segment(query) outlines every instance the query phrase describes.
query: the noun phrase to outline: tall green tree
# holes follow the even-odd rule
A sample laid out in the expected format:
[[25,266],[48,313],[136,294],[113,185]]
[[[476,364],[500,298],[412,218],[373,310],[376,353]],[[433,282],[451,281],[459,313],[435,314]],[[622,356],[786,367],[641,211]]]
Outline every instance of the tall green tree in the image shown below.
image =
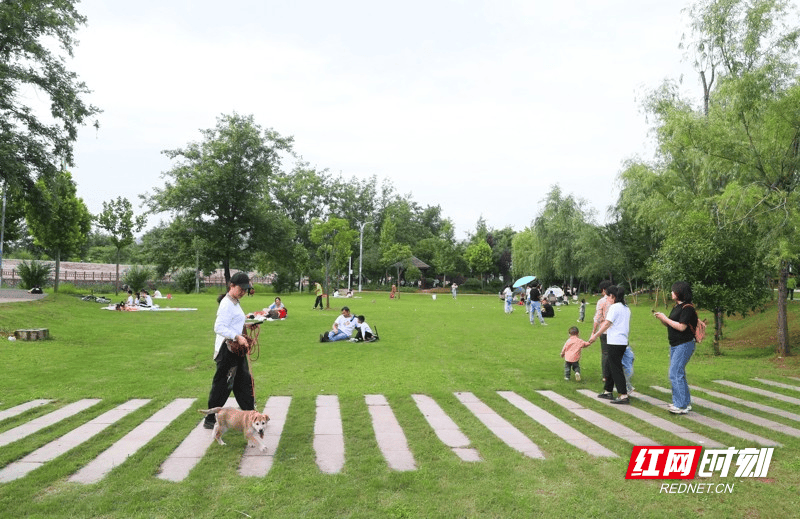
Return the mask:
[[[722,237],[732,235],[743,239],[758,235],[761,239],[744,245],[764,252],[765,257],[761,265],[748,262],[738,268],[749,268],[752,277],[765,283],[776,272],[779,280],[778,333],[778,354],[789,354],[786,300],[789,266],[800,254],[796,233],[800,203],[797,187],[800,176],[800,110],[800,87],[797,80],[797,46],[800,35],[793,6],[782,0],[704,0],[690,8],[690,30],[683,46],[693,58],[703,86],[703,106],[697,109],[679,96],[676,86],[665,85],[651,97],[649,109],[656,117],[662,166],[659,182],[662,189],[675,205],[674,219],[690,219],[695,211],[707,212],[708,234],[720,240],[722,251],[728,246]],[[716,307],[716,311],[736,304],[732,302]]]
[[91,229],[91,216],[82,199],[76,196],[76,186],[69,172],[63,171],[53,178],[38,180],[35,185],[35,197],[28,201],[26,207],[26,217],[30,231],[34,238],[36,244],[44,248],[55,261],[55,274],[54,291],[58,292],[59,284],[61,259],[80,250]]
[[581,242],[579,238],[592,224],[593,214],[585,200],[577,199],[571,195],[563,196],[559,185],[553,185],[547,196],[544,207],[533,223],[533,229],[536,245],[533,249],[533,269],[541,278],[572,284],[574,276],[579,272],[580,264],[578,260]]
[[[77,42],[75,35],[81,25],[85,25],[87,19],[74,9],[77,2],[69,0],[46,1],[5,0],[0,3],[0,142],[3,146],[0,155],[0,180],[6,180],[9,185],[18,187],[23,195],[31,195],[36,179],[57,175],[59,164],[73,165],[73,144],[77,137],[78,128],[100,111],[98,109],[82,100],[90,91],[74,72],[68,71],[65,57],[72,57]],[[48,117],[40,115],[48,109]]]
[[202,131],[203,141],[190,143],[186,147],[162,152],[178,163],[163,175],[167,179],[164,186],[142,196],[153,213],[168,212],[182,220],[184,228],[202,237],[208,252],[208,257],[222,266],[227,284],[232,266],[242,269],[251,268],[256,251],[274,258],[286,257],[291,251],[292,225],[287,216],[276,208],[269,191],[272,178],[280,168],[282,153],[291,153],[292,137],[283,137],[272,129],[264,130],[254,122],[253,116],[235,114],[219,116],[216,127]]
[[481,286],[483,289],[484,275],[491,270],[494,264],[491,247],[484,241],[471,244],[466,248],[465,257],[471,271],[479,274],[481,281]]
[[142,214],[134,216],[133,207],[129,200],[123,197],[107,202],[103,202],[103,211],[95,217],[96,226],[110,234],[111,241],[116,250],[116,270],[115,293],[119,292],[119,272],[120,256],[122,249],[134,243],[134,232],[140,232],[146,223],[146,216]]
[[317,219],[313,221],[311,232],[311,240],[317,247],[317,254],[322,258],[325,269],[326,308],[330,308],[329,300],[331,291],[330,280],[331,269],[344,266],[352,250],[353,245],[358,236],[358,231],[350,228],[346,220],[339,218],[331,218],[326,221]]

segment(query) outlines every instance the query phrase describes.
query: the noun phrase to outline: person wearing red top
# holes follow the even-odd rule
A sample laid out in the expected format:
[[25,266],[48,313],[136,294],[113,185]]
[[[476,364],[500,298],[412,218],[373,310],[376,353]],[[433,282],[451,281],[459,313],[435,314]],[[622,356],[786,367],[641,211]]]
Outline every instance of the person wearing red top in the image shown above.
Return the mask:
[[568,330],[570,336],[564,345],[561,352],[561,357],[565,359],[564,370],[564,376],[565,380],[570,380],[570,371],[574,369],[576,381],[581,381],[580,368],[579,362],[582,348],[590,346],[590,343],[579,338],[579,330],[575,325]]

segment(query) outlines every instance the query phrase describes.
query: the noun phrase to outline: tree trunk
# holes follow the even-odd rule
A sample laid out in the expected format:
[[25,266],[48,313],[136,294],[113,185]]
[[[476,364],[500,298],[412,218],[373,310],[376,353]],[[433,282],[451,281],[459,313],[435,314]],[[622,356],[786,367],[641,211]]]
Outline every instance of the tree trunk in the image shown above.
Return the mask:
[[779,357],[784,357],[790,355],[790,350],[788,329],[787,304],[789,265],[788,261],[782,261],[780,269],[778,289],[777,340],[778,338],[777,352]]
[[721,355],[721,352],[719,343],[722,338],[723,316],[723,308],[719,307],[714,308],[715,332],[712,344],[713,351],[715,355]]
[[54,292],[57,293],[59,288],[60,268],[60,249],[58,249],[55,254],[56,260],[55,274],[54,287]]
[[231,277],[230,270],[230,260],[227,258],[223,260],[223,266],[225,282],[225,291],[227,292]]
[[120,253],[120,248],[117,248],[116,261],[116,273],[115,292],[115,296],[118,295],[119,289],[119,275]]

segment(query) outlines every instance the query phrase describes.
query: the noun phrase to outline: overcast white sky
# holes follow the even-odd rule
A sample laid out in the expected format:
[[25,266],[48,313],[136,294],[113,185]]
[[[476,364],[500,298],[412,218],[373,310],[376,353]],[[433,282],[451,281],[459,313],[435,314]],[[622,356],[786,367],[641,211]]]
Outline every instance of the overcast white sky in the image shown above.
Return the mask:
[[556,182],[565,193],[589,200],[602,223],[606,209],[616,198],[615,180],[624,160],[637,156],[651,158],[652,146],[640,101],[647,91],[684,72],[688,89],[698,87],[677,46],[687,23],[681,10],[689,1],[639,0],[519,0],[336,1],[142,0],[135,2],[85,0],[77,5],[89,24],[79,30],[75,58],[68,64],[93,91],[88,101],[101,108],[100,129],[83,128],[76,146],[76,167],[72,169],[81,196],[93,214],[102,210],[102,203],[122,195],[139,207],[138,195],[162,184],[161,175],[171,164],[160,152],[201,140],[199,130],[214,127],[220,113],[253,114],[260,125],[295,137],[295,150],[313,166],[349,176],[387,178],[421,205],[441,205],[444,216],[454,220],[458,240],[466,237],[482,214],[490,227],[525,229],[542,209],[539,203]]

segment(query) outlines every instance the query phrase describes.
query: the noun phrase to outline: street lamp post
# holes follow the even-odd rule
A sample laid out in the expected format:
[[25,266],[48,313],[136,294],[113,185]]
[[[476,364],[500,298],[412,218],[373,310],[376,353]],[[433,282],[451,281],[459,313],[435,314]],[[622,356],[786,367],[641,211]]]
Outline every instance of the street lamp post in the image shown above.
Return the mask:
[[358,292],[360,293],[362,290],[362,269],[363,247],[363,232],[364,228],[368,223],[372,223],[372,221],[368,221],[360,224],[360,243],[359,266],[359,273]]

